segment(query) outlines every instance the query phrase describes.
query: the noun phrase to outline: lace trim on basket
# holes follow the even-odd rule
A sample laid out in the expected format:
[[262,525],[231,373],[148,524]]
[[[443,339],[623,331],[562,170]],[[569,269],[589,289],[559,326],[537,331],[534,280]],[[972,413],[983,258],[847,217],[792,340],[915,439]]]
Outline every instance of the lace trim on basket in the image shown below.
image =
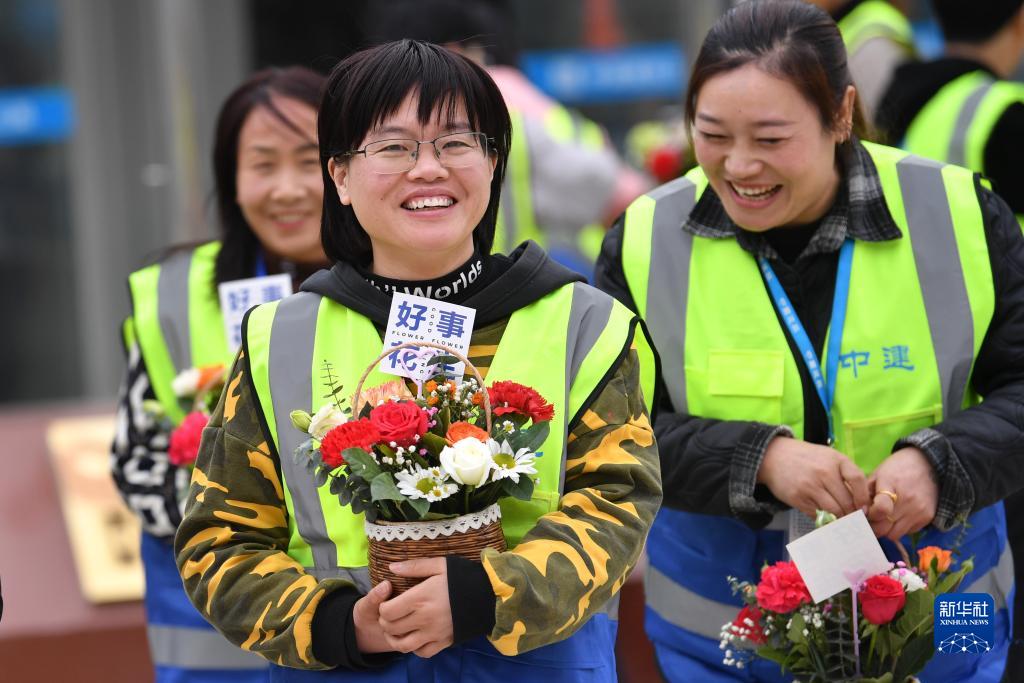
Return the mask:
[[450,519],[399,523],[383,525],[365,521],[365,533],[369,539],[380,541],[435,539],[442,535],[446,537],[478,529],[501,520],[501,512],[498,504],[493,504],[483,510]]

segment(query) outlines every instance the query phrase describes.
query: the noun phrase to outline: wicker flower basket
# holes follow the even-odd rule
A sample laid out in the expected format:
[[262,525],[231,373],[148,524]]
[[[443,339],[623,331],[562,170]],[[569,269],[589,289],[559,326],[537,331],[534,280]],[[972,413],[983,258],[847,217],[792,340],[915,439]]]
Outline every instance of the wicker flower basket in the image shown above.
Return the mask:
[[459,516],[455,518],[431,521],[393,522],[380,520],[376,523],[364,522],[369,544],[369,574],[373,586],[388,579],[393,585],[392,595],[397,595],[419,583],[422,579],[397,576],[390,571],[389,563],[411,559],[455,555],[479,562],[482,550],[489,547],[503,552],[507,547],[500,523],[501,513],[498,504],[493,504],[484,510]]
[[[365,521],[365,529],[368,540],[369,574],[373,586],[387,579],[392,585],[392,595],[397,595],[420,583],[423,579],[396,576],[390,569],[390,563],[413,559],[457,555],[480,563],[481,552],[486,548],[494,548],[500,552],[508,549],[501,526],[501,512],[497,503],[482,510],[447,519],[424,521],[395,521],[379,520],[374,523]],[[457,358],[476,378],[481,389],[484,385],[482,376],[467,358],[447,347],[429,342],[409,342],[390,348],[375,360],[361,377],[352,400],[353,409],[360,410],[363,383],[378,363],[398,349],[423,346],[434,347]],[[486,430],[490,434],[492,423],[491,408],[487,392],[483,391],[483,399]]]

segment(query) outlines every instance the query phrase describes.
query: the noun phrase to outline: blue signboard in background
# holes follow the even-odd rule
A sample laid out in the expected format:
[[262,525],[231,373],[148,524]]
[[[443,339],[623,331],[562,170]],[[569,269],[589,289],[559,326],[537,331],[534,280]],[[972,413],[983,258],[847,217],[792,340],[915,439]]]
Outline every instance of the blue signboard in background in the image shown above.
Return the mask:
[[72,97],[66,88],[54,87],[0,89],[0,146],[24,145],[60,141],[67,139],[74,130],[74,110]]
[[521,65],[528,78],[543,91],[562,103],[571,104],[609,103],[645,99],[678,99],[682,97],[687,71],[685,57],[680,46],[674,43],[661,43],[625,47],[608,50],[585,50],[541,51],[525,53]]

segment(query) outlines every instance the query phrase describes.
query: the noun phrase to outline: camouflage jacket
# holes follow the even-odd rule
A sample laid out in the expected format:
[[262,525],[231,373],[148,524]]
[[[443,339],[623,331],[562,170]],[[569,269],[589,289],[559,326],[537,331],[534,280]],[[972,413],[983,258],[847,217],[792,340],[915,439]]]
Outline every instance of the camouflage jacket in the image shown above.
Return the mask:
[[[569,433],[563,497],[558,511],[543,516],[517,547],[505,552],[487,551],[482,560],[495,595],[495,625],[488,638],[502,654],[515,655],[568,637],[615,596],[636,563],[661,499],[659,457],[639,385],[639,366],[635,350],[630,351]],[[317,580],[286,554],[290,532],[278,456],[261,424],[262,418],[243,351],[235,361],[228,385],[204,435],[183,520],[176,538],[177,559],[187,593],[200,611],[231,641],[280,665],[311,669],[328,668],[313,656],[311,625],[316,608],[326,594],[350,584],[340,579]],[[507,323],[507,318],[474,332],[468,357],[485,375]]]

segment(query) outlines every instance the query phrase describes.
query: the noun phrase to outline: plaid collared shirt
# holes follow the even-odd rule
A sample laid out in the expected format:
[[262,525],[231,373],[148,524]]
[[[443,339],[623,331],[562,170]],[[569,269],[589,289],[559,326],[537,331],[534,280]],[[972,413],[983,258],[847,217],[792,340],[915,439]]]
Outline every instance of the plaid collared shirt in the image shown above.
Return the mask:
[[[847,237],[865,241],[883,241],[900,238],[902,234],[890,215],[877,171],[868,151],[854,138],[852,144],[841,146],[839,157],[842,181],[835,201],[821,220],[818,228],[800,257],[802,259],[813,255],[838,251]],[[741,247],[756,256],[774,260],[780,258],[775,250],[762,235],[739,228],[727,214],[717,194],[709,188],[701,197],[683,225],[683,229],[697,236],[712,238],[736,238]]]

